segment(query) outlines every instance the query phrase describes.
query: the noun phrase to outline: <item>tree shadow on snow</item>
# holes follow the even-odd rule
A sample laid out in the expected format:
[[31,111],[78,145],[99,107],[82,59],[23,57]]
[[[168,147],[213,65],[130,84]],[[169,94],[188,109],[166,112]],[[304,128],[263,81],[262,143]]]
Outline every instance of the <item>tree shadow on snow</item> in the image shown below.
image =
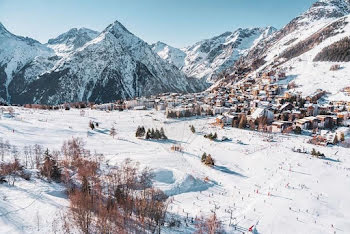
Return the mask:
[[331,158],[325,157],[327,158],[323,158],[323,160],[334,162],[339,162],[341,161],[337,160]]
[[233,171],[228,168],[224,166],[214,166],[213,168],[224,173],[225,173],[241,177],[246,178],[248,177],[240,173]]

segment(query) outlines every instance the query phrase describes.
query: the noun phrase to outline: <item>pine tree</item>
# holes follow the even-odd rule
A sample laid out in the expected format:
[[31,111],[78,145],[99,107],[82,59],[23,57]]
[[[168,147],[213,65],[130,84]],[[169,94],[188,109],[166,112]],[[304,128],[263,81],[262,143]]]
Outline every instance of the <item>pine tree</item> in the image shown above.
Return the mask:
[[151,138],[151,134],[150,129],[148,129],[146,135],[146,139],[150,139]]
[[192,124],[190,127],[192,133],[195,133],[196,131],[194,126]]
[[201,158],[202,163],[204,163],[206,159],[207,155],[205,152],[204,152]]
[[155,138],[155,131],[152,127],[150,138],[153,139]]
[[136,137],[143,137],[145,134],[145,128],[142,126],[141,128],[139,125],[136,131],[136,135],[135,133]]
[[91,120],[89,123],[89,128],[90,126],[91,130],[94,130],[95,126],[93,122]]
[[317,151],[313,148],[311,152],[312,157],[313,156],[317,156]]
[[44,154],[44,162],[40,168],[40,173],[41,175],[46,177],[49,180],[53,180],[57,182],[60,182],[61,178],[61,170],[58,166],[56,160],[54,160],[49,152],[49,150],[47,149]]
[[154,135],[155,139],[161,139],[161,134],[159,130],[157,129],[156,129],[155,133],[155,137]]

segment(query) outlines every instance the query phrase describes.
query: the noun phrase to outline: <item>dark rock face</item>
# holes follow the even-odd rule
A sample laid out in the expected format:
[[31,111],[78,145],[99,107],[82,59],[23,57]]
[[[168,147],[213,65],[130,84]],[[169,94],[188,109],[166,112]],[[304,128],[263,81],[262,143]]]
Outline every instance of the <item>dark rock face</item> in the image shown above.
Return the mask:
[[5,85],[7,78],[7,76],[5,72],[5,66],[0,66],[0,99],[7,100],[7,93],[6,89],[7,90]]

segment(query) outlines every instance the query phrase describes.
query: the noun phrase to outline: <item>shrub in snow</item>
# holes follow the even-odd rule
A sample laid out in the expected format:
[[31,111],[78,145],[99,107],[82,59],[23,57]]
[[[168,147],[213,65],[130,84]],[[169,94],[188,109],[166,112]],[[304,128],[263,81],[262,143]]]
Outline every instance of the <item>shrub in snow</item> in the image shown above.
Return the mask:
[[318,151],[317,151],[313,148],[311,152],[311,155],[315,157],[321,158],[325,158],[325,155],[322,153]]
[[214,134],[210,133],[203,136],[206,138],[212,140],[216,140],[217,138],[217,133],[215,132]]
[[[17,177],[21,175],[23,170],[23,166],[21,165],[17,159],[16,158],[13,162],[9,163],[4,163],[0,164],[0,177],[2,181],[7,181],[10,186],[11,185],[14,186],[15,182]],[[6,179],[7,177],[7,180]]]
[[214,160],[210,154],[206,155],[208,154],[204,153],[203,154],[201,158],[202,163],[203,163],[208,166],[213,166],[215,165],[215,161]]

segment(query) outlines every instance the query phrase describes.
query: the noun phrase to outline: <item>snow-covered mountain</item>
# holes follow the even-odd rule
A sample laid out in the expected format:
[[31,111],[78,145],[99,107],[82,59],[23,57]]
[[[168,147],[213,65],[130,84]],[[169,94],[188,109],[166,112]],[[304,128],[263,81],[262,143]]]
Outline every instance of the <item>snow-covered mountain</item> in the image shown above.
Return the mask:
[[162,42],[158,42],[152,45],[152,47],[153,51],[156,53],[163,59],[169,63],[174,65],[180,69],[181,69],[184,67],[185,63],[186,53],[180,49],[170,46]]
[[49,41],[48,46],[56,50],[56,55],[43,58],[36,58],[26,64],[14,77],[13,81],[10,85],[10,99],[12,103],[38,103],[53,104],[65,102],[85,101],[102,102],[108,102],[118,99],[131,98],[137,96],[150,95],[165,92],[192,92],[201,90],[206,87],[204,83],[194,79],[188,78],[176,67],[162,60],[152,49],[148,44],[128,31],[123,25],[116,21],[110,25],[94,39],[88,40],[97,33],[85,29],[79,30],[71,30],[55,39]]
[[73,28],[67,32],[60,35],[57,38],[51,39],[47,42],[48,47],[52,48],[58,55],[64,55],[73,51],[81,47],[99,35],[99,32],[85,28],[79,28],[81,29]]
[[153,45],[153,50],[161,57],[168,62],[173,64],[182,70],[187,76],[209,81],[214,81],[218,74],[227,68],[233,65],[235,61],[239,59],[243,55],[245,55],[250,48],[254,46],[260,41],[264,39],[277,30],[271,27],[266,28],[240,29],[233,32],[227,32],[213,38],[201,41],[193,45],[183,49],[177,49],[163,43],[159,42]]
[[[350,0],[320,0],[315,3],[304,13],[294,19],[283,28],[260,42],[250,50],[247,55],[243,56],[230,70],[232,72],[240,68],[245,67],[252,72],[264,70],[279,69],[285,70],[291,81],[293,79],[298,87],[296,91],[301,91],[304,95],[308,95],[314,92],[318,89],[323,89],[331,93],[330,99],[350,99],[342,94],[341,90],[350,84],[350,64],[346,61],[315,61],[315,57],[323,50],[331,45],[335,45],[341,40],[350,35]],[[337,71],[330,71],[330,67],[336,64],[340,65],[341,69]]]
[[8,87],[12,80],[14,75],[30,62],[37,57],[43,56],[46,57],[53,53],[53,51],[37,41],[30,38],[17,36],[11,33],[0,23],[0,100],[8,100],[9,94]]
[[10,33],[1,24],[0,33],[0,76],[2,85],[0,90],[1,98],[12,103],[36,103],[51,104],[80,101],[107,102],[123,98],[131,98],[137,96],[158,94],[164,92],[193,92],[202,90],[207,87],[205,83],[192,78],[188,78],[175,66],[166,62],[157,55],[148,44],[128,31],[123,25],[116,21],[99,34],[89,29],[73,29],[63,34],[43,45],[33,39],[16,36]]

